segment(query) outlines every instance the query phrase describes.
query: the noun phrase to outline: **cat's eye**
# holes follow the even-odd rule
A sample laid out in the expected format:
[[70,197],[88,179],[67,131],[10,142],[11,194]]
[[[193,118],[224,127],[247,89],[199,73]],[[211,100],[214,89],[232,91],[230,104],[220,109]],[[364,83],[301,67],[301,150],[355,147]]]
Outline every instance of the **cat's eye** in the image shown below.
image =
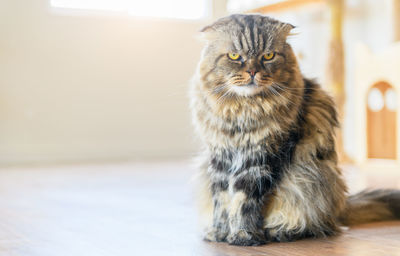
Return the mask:
[[229,53],[228,56],[231,60],[239,60],[241,56],[239,54],[235,53]]
[[268,61],[272,60],[275,56],[275,53],[274,52],[270,52],[265,54],[264,53],[263,58],[264,60]]

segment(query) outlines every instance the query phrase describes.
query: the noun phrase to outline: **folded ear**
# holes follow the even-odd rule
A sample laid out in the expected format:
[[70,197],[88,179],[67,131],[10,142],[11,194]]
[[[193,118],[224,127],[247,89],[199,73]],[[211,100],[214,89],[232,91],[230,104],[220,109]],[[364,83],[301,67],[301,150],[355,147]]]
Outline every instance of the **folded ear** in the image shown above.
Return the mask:
[[224,29],[230,22],[231,20],[229,15],[228,17],[224,17],[219,19],[213,23],[204,27],[200,30],[200,32],[205,33],[211,33],[223,31]]
[[214,23],[206,26],[201,29],[199,34],[199,38],[206,41],[210,41],[214,40],[218,37],[219,31],[219,25],[218,21]]
[[201,41],[211,41],[215,39],[217,35],[216,31],[210,26],[207,26],[201,29],[196,37],[197,38]]
[[203,33],[214,31],[213,26],[215,24],[210,24],[212,25],[208,25],[204,27],[199,31]]
[[295,26],[289,23],[282,23],[281,30],[282,35],[286,38],[286,37],[291,35],[291,31],[295,28],[296,28]]

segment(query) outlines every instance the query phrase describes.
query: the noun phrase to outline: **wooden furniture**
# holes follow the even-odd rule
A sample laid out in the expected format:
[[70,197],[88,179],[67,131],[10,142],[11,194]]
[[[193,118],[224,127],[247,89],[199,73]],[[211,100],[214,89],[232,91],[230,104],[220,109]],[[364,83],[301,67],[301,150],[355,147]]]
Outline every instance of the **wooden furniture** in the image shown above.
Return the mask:
[[373,110],[367,105],[367,136],[368,158],[387,159],[396,159],[397,155],[396,149],[397,135],[396,109],[392,109],[388,106],[387,97],[385,97],[389,91],[395,93],[395,92],[392,86],[386,82],[381,81],[371,87],[370,92],[375,88],[380,95],[382,103],[381,109],[377,110]]
[[394,40],[395,42],[400,41],[400,0],[393,0],[393,19],[394,27],[393,25]]

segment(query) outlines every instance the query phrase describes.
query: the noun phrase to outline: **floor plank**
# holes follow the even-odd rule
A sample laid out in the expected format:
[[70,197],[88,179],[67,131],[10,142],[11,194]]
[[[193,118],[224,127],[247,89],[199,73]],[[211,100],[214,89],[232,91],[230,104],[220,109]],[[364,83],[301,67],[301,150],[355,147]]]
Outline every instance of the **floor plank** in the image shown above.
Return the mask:
[[[276,243],[258,247],[237,247],[224,244],[203,242],[199,236],[196,213],[192,199],[193,184],[190,180],[194,172],[188,163],[161,163],[157,164],[114,164],[94,166],[73,166],[37,168],[0,168],[0,255],[17,256],[110,255],[116,256],[123,255],[219,256],[282,255],[375,255],[400,255],[400,222],[373,223],[350,228],[338,237],[314,240],[306,240],[289,243]],[[399,184],[400,176],[397,181],[390,180],[391,184]]]

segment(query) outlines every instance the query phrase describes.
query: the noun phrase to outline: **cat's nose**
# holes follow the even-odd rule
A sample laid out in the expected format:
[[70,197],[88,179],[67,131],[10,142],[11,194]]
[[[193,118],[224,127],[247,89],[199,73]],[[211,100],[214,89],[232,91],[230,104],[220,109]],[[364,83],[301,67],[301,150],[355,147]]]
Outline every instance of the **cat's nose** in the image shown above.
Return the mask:
[[248,72],[253,78],[255,75],[258,71],[254,69],[252,70],[247,70],[247,74]]

